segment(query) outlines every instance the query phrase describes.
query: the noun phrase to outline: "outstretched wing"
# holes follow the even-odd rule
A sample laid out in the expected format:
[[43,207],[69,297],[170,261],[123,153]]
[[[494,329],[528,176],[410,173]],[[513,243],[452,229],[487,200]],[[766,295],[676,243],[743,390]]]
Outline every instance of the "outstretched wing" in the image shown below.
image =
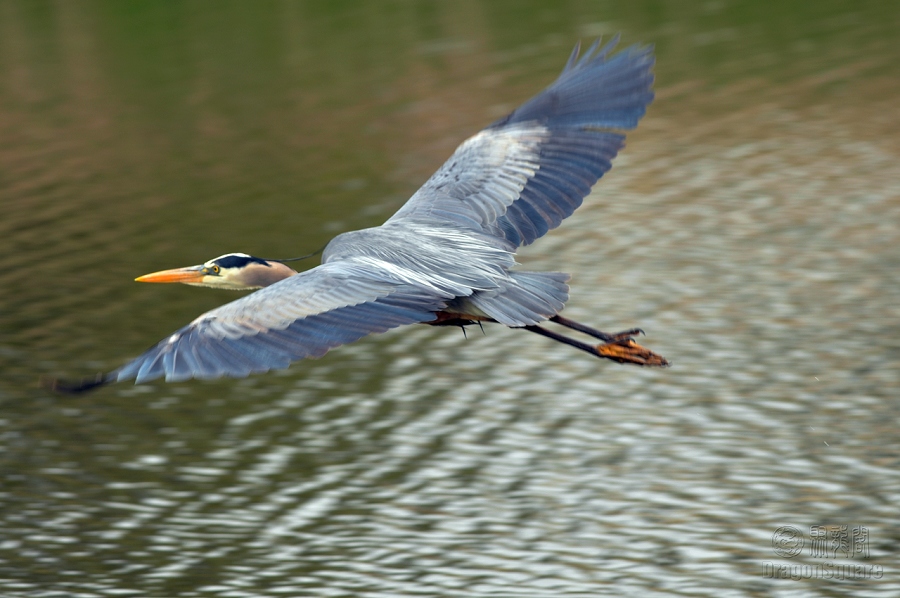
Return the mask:
[[464,142],[453,155],[389,221],[405,218],[432,218],[477,228],[504,238],[516,246],[531,243],[573,213],[596,182],[611,166],[611,161],[624,144],[624,135],[609,130],[634,129],[653,98],[652,49],[633,46],[615,55],[609,56],[618,39],[599,49],[599,40],[579,59],[579,45],[575,48],[563,72],[553,84],[509,115]]
[[138,383],[165,376],[167,381],[179,381],[194,378],[241,377],[254,373],[288,367],[291,362],[308,357],[320,357],[333,347],[352,342],[371,333],[382,332],[402,325],[433,320],[435,311],[444,307],[447,301],[431,290],[397,282],[370,265],[358,265],[349,260],[325,264],[291,277],[206,313],[165,339],[131,362],[98,380],[98,384],[133,379]]

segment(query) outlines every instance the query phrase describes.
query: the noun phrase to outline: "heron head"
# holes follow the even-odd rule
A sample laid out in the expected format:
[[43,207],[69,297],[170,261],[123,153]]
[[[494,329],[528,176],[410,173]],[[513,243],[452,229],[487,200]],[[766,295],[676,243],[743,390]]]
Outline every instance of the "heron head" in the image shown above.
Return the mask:
[[297,273],[281,262],[266,260],[241,253],[231,253],[223,255],[199,265],[156,272],[136,278],[137,282],[166,283],[176,282],[191,285],[233,290],[252,290],[265,287]]

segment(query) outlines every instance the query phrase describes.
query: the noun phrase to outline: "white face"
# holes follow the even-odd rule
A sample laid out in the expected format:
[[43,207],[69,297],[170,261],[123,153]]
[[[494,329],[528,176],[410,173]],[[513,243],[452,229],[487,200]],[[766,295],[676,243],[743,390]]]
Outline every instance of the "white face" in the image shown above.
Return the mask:
[[268,286],[296,273],[281,262],[263,260],[244,253],[231,253],[223,255],[199,265],[156,272],[135,279],[140,282],[171,283],[175,282],[196,286],[234,290],[253,290]]
[[293,270],[279,262],[271,262],[242,253],[228,253],[204,263],[199,269],[204,275],[200,281],[188,283],[197,286],[233,290],[255,290],[277,282],[294,274]]

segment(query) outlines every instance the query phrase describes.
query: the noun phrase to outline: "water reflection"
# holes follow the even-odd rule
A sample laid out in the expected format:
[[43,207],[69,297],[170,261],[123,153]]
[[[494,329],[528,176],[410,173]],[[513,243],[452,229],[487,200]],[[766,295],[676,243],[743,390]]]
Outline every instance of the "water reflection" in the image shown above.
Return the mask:
[[[897,81],[885,75],[896,61],[895,18],[875,6],[716,4],[648,8],[574,5],[557,11],[492,3],[459,6],[370,4],[341,10],[294,3],[263,9],[105,8],[7,3],[0,6],[0,186],[2,255],[0,325],[3,472],[0,490],[0,586],[4,595],[450,595],[781,595],[895,595],[899,482],[896,428],[898,264]],[[114,367],[168,331],[234,295],[133,285],[135,275],[236,250],[279,257],[313,250],[338,231],[381,222],[462,139],[554,77],[573,37],[607,27],[658,45],[660,97],[612,171],[573,219],[524,253],[530,268],[573,272],[571,317],[604,326],[641,325],[676,367],[659,373],[598,363],[518,331],[487,328],[485,336],[413,327],[366,340],[278,374],[234,381],[113,388],[80,401],[47,396],[33,386],[39,373],[77,374]],[[872,557],[887,569],[881,581],[769,580],[760,575],[776,527],[822,524],[868,525]],[[819,563],[806,552],[796,562]]]

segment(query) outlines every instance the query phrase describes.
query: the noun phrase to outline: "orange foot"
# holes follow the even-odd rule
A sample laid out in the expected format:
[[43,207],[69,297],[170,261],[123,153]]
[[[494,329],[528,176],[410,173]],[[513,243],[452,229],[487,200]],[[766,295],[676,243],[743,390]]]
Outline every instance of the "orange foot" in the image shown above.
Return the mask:
[[662,367],[666,367],[670,364],[665,358],[636,343],[630,336],[626,336],[622,334],[616,334],[616,340],[612,342],[599,344],[595,347],[598,355],[620,363],[628,363],[643,366]]

